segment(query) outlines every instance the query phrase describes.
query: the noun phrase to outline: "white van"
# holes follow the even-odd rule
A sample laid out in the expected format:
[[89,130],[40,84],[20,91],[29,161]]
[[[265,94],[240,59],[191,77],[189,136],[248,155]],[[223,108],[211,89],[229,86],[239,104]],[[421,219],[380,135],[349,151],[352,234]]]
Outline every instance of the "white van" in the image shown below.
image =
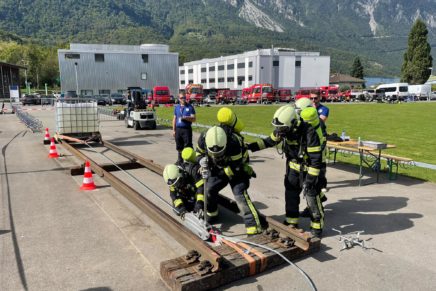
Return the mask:
[[376,90],[383,90],[384,92],[385,98],[389,101],[397,101],[397,100],[401,101],[407,99],[409,94],[408,91],[408,83],[391,83],[389,84],[383,84],[378,86]]

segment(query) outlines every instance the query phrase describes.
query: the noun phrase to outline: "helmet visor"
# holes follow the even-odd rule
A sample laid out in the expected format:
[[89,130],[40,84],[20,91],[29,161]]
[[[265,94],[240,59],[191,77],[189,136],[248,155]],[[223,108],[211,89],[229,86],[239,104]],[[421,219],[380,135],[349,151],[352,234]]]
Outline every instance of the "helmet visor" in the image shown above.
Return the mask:
[[176,187],[180,186],[181,182],[181,178],[179,177],[178,177],[174,179],[169,179],[167,180],[167,184],[168,186],[172,186],[178,188]]
[[217,159],[218,159],[224,156],[225,151],[225,147],[223,146],[213,145],[215,146],[207,148],[208,152],[208,153],[212,158]]

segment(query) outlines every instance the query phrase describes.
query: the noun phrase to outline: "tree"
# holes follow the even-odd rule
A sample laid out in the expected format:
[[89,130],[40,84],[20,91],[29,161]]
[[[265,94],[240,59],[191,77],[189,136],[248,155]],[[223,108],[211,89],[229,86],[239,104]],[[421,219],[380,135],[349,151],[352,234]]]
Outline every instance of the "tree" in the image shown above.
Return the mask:
[[364,74],[363,67],[362,65],[359,57],[356,57],[354,60],[351,72],[351,76],[357,78],[362,79],[364,78]]
[[404,59],[401,71],[401,81],[411,84],[422,84],[427,81],[431,73],[432,62],[431,49],[428,39],[428,30],[423,20],[417,19],[411,29],[408,39],[408,46],[407,50],[404,54]]

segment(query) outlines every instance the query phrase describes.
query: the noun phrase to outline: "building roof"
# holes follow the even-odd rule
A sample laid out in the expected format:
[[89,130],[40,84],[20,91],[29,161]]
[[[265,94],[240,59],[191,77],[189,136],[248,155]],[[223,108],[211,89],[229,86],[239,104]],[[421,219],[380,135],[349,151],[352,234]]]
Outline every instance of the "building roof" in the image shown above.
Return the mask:
[[365,83],[365,80],[359,78],[351,77],[353,76],[337,73],[330,75],[330,81],[328,81],[332,84],[341,83]]
[[27,69],[27,67],[22,66],[14,64],[7,63],[3,62],[0,61],[0,66],[4,66],[9,67],[21,69]]

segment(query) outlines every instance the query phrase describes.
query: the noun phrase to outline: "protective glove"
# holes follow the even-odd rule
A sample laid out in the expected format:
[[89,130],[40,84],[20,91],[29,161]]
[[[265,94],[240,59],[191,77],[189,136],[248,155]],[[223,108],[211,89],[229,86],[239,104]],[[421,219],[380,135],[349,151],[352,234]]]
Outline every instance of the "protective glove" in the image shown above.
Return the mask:
[[206,157],[202,157],[199,161],[199,165],[203,168],[207,168],[208,166],[208,158]]
[[204,202],[202,201],[197,201],[195,204],[194,208],[194,212],[196,213],[201,210],[202,212],[204,208]]
[[244,164],[243,169],[244,167],[244,172],[247,173],[248,176],[251,177],[256,178],[257,176],[255,172],[251,166],[247,164]]
[[201,209],[195,213],[198,218],[200,219],[204,219],[204,211],[205,210]]
[[178,209],[178,215],[182,218],[180,219],[184,220],[184,215],[185,215],[187,211],[185,207],[182,206],[182,207]]

